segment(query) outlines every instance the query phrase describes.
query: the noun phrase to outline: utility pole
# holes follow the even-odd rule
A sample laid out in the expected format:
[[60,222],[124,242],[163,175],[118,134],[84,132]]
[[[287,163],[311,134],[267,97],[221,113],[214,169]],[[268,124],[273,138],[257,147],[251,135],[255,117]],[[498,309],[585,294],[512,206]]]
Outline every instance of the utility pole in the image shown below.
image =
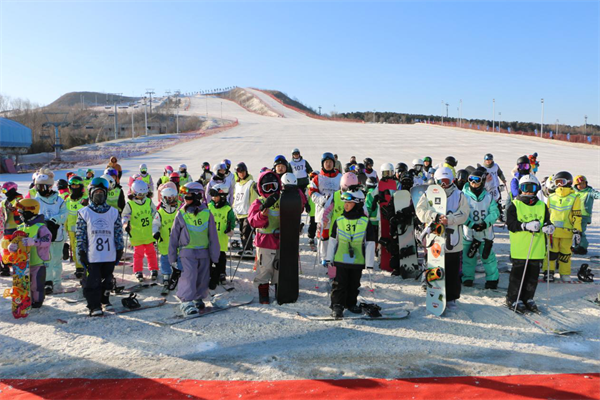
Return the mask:
[[493,120],[492,131],[495,131],[495,99],[493,99]]
[[445,104],[446,108],[446,118],[447,118],[449,117],[448,110],[449,103],[447,103]]
[[543,128],[544,110],[544,100],[542,97],[541,102],[542,107],[541,118],[541,130],[540,137],[543,138]]
[[[319,111],[319,115],[321,115],[321,108],[323,107],[319,106],[318,105]],[[587,115],[586,118],[587,120]]]
[[585,121],[584,126],[584,135],[586,134],[587,126],[587,120],[588,116],[586,114],[584,117]]
[[558,136],[559,131],[558,129],[559,119],[557,119],[556,122],[556,127],[555,131],[556,129],[556,133]]
[[145,120],[145,136],[148,136],[148,128],[147,111],[147,97],[145,97],[143,98],[144,102]]
[[155,94],[154,89],[146,89],[146,94],[149,95],[150,113],[151,115],[152,113],[152,94]]
[[134,125],[134,109],[137,109],[138,107],[137,105],[129,108],[131,108],[131,122],[132,136],[132,140],[135,136]]
[[441,121],[442,126],[444,122],[444,120],[443,122],[444,118],[444,104],[445,104],[443,100],[441,102],[442,106]]
[[118,139],[118,115],[117,106],[118,96],[122,96],[122,93],[111,93],[113,99],[114,111],[114,124],[115,136],[115,140]]
[[499,116],[498,127],[499,133],[501,129],[501,112],[499,112],[498,114]]
[[462,99],[460,99],[459,116],[459,127],[462,127]]
[[167,99],[166,98],[167,106],[167,110],[169,110],[169,109],[170,103],[169,105],[170,100],[170,96],[171,92],[170,89],[167,89],[165,92]]
[[180,90],[176,90],[175,92],[176,102],[177,111],[176,116],[176,133],[179,134],[179,126],[178,122],[179,112],[179,102]]

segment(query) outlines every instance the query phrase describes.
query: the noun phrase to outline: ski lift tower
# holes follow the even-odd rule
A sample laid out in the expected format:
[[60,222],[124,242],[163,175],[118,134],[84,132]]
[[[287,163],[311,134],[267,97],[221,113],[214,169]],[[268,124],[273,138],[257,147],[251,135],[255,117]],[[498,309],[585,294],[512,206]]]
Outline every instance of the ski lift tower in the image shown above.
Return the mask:
[[69,125],[67,121],[68,112],[43,112],[47,120],[41,127],[48,127],[53,126],[55,133],[55,142],[54,146],[55,150],[55,160],[60,160],[60,151],[63,146],[60,142],[59,127],[65,127]]

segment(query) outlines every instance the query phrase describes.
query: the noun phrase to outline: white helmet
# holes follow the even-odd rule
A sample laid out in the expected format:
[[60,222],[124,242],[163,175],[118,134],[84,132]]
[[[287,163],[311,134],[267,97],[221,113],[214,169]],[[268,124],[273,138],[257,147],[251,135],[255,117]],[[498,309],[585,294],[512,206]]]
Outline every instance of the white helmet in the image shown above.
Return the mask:
[[115,187],[116,183],[113,177],[107,174],[105,174],[100,177],[108,181],[109,186],[109,190],[113,190]]
[[218,183],[210,188],[210,193],[208,193],[212,196],[216,196],[222,194],[229,194],[229,186],[224,183]]
[[356,191],[346,191],[341,194],[341,198],[343,202],[363,203],[365,200],[365,196],[361,189]]
[[380,170],[382,178],[391,177],[394,175],[394,168],[393,164],[389,163],[385,163],[381,165]]
[[[146,164],[144,163],[142,164],[140,164],[139,169],[140,173],[147,173],[147,171],[148,169]],[[146,172],[143,172],[144,171]]]
[[47,185],[52,186],[54,183],[54,173],[49,169],[45,168],[38,170],[35,180],[35,184],[38,185],[42,184],[43,185]]
[[163,204],[168,204],[178,199],[178,193],[175,188],[170,186],[165,186],[161,191],[162,200]]
[[142,180],[135,180],[132,185],[131,187],[131,191],[136,195],[145,195],[149,192],[148,184]]
[[292,173],[285,173],[281,178],[281,182],[283,186],[290,185],[297,185],[297,180],[296,176]]
[[535,175],[531,174],[527,174],[520,178],[519,183],[519,191],[524,192],[536,193],[540,190],[541,186],[539,181]]
[[447,187],[451,186],[454,181],[454,177],[453,173],[451,169],[447,167],[442,167],[437,170],[436,171],[434,175],[435,182],[439,184],[438,182],[447,180],[449,182],[444,182],[444,183]]
[[412,161],[413,165],[414,166],[418,166],[416,165],[423,166],[424,164],[424,163],[422,159],[415,159]]

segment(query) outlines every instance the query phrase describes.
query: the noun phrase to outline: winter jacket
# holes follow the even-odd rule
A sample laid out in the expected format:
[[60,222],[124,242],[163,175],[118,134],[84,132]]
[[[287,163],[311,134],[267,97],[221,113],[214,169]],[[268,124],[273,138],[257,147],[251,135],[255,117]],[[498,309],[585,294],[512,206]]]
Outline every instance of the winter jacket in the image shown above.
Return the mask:
[[582,216],[590,217],[588,223],[591,223],[591,218],[594,204],[594,200],[600,199],[600,191],[594,190],[591,186],[587,186],[585,189],[581,190],[574,188],[575,192],[581,200],[581,208]]
[[[469,216],[466,222],[463,226],[463,231],[464,239],[470,241],[474,238],[480,241],[483,239],[493,240],[494,236],[493,231],[493,224],[498,220],[500,213],[497,203],[493,198],[492,194],[483,189],[478,196],[473,192],[467,183],[463,188],[463,192],[469,204],[470,208]],[[481,223],[485,223],[486,227],[483,231],[473,231],[473,226]],[[486,202],[488,207],[484,210],[480,209]]]
[[[333,260],[334,266],[339,267],[355,269],[372,268],[374,264],[375,254],[375,244],[377,240],[377,233],[376,229],[368,220],[365,216],[363,210],[357,205],[349,212],[344,211],[341,216],[335,222],[334,220],[330,234],[329,243],[327,249],[327,260]],[[335,255],[338,250],[339,236],[340,232],[338,232],[339,228],[337,222],[344,219],[351,220],[356,220],[361,218],[364,217],[367,222],[366,231],[363,240],[362,251],[364,255],[365,263],[355,263],[340,261],[335,261]]]
[[[76,226],[77,252],[79,253],[83,252],[87,254],[88,250],[88,239],[87,222],[78,214]],[[114,235],[115,250],[119,251],[124,249],[123,226],[120,218],[116,218],[113,229],[114,229]],[[100,214],[106,213],[112,207],[105,203],[101,205],[96,205],[92,202],[89,202],[88,207],[93,211]]]
[[510,188],[512,198],[516,198],[520,193],[519,186],[519,180],[526,174],[520,174],[517,171],[511,181]]
[[[324,211],[329,205],[335,192],[340,189],[340,186],[342,174],[336,170],[328,172],[321,169],[321,172],[312,179],[309,185],[309,195],[314,203],[316,208],[315,213],[315,219],[318,223],[322,223]],[[329,227],[323,226],[323,228],[328,229]]]
[[[260,208],[264,199],[268,198],[271,194],[263,193],[261,185],[265,176],[269,174],[276,176],[278,181],[279,177],[274,172],[267,170],[260,174],[257,184],[257,189],[261,198],[256,199],[251,205],[248,215],[248,223],[255,229],[265,229],[269,228],[269,218],[263,214]],[[267,234],[257,231],[255,235],[254,244],[257,247],[267,249],[279,249],[280,243],[280,237],[279,230],[277,230],[271,234]],[[279,202],[277,202],[274,206],[270,208],[273,212],[278,212]],[[279,182],[279,186],[281,187],[281,183]],[[279,195],[281,191],[276,194]]]
[[53,192],[47,197],[43,197],[38,193],[35,198],[40,204],[40,214],[43,214],[47,225],[49,221],[54,224],[58,225],[58,229],[55,236],[52,240],[56,242],[65,240],[64,224],[65,224],[68,212],[64,200],[59,196],[57,192]]
[[[38,231],[37,237],[35,242],[35,246],[37,249],[38,256],[44,261],[49,261],[51,258],[50,249],[52,242],[52,236],[50,231],[45,225],[40,227]],[[40,214],[33,219],[25,223],[26,226],[31,226],[40,223],[44,224],[45,222],[44,216]],[[30,265],[31,268],[37,265]]]
[[210,258],[212,263],[217,263],[220,256],[220,246],[214,218],[209,212],[208,230],[209,246],[205,249],[189,249],[185,248],[190,242],[190,236],[185,223],[182,213],[198,213],[208,208],[204,203],[199,206],[191,206],[186,210],[183,208],[178,211],[172,227],[169,242],[168,258],[171,264],[177,262],[178,256],[182,258]]
[[120,180],[122,176],[122,167],[117,162],[117,160],[115,156],[111,157],[108,164],[107,163],[107,168],[112,168],[116,170],[118,174],[116,180],[117,184],[120,184]]

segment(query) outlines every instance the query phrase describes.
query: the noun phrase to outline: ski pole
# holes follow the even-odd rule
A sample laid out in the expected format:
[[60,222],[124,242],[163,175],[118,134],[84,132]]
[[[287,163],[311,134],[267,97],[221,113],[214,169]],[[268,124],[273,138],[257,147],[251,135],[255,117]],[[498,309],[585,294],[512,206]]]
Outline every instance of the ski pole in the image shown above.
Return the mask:
[[[317,259],[319,258],[320,250],[318,243],[319,239],[317,239],[317,251],[315,254],[315,256],[313,266],[313,272],[316,272],[316,267]],[[315,277],[315,289],[319,289],[318,283],[319,281],[318,274],[316,274]]]
[[547,297],[548,305],[546,306],[549,306],[550,302],[550,294],[549,290],[550,284],[549,286],[550,280],[550,261],[549,257],[550,251],[550,247],[552,244],[552,235],[546,235],[546,241],[547,253],[546,257],[547,267]]
[[229,249],[229,261],[230,277],[232,274],[232,256],[231,241],[231,237],[229,237],[229,241],[228,245]]
[[531,239],[527,257],[524,268],[523,275],[521,281],[517,298],[515,304],[514,312],[516,312],[517,307],[520,297],[522,289],[522,288],[526,274],[526,272],[532,249],[535,234],[536,233],[532,232],[532,237]]
[[246,244],[243,249],[242,254],[239,259],[235,269],[232,276],[231,275],[230,283],[232,283],[234,278],[236,274],[240,264],[243,258],[244,253],[247,249],[248,244],[251,242],[251,236],[255,234],[255,230],[253,227],[252,232],[252,233],[250,237],[247,241]]
[[374,293],[373,281],[372,283],[372,281],[370,268],[367,268],[368,273],[369,283],[370,289],[368,290],[372,293]]

